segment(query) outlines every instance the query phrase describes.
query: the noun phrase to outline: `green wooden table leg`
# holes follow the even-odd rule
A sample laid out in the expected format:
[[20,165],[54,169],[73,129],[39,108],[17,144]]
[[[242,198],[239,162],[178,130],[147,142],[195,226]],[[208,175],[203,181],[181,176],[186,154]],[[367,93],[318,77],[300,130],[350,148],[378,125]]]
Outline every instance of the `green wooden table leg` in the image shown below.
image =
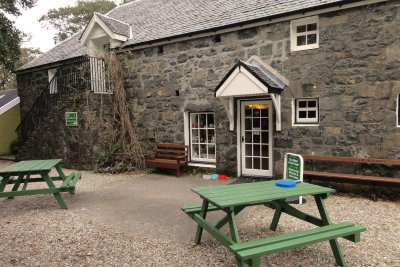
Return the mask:
[[[220,221],[219,220],[215,226],[215,228],[219,229],[223,227],[227,222],[228,224],[229,219],[228,215],[225,215]],[[246,206],[241,206],[239,207],[235,207],[234,210],[235,215],[239,214],[245,207]]]
[[[200,215],[204,220],[206,217],[209,203],[207,202],[209,201],[203,200],[201,213],[200,214]],[[195,243],[198,244],[200,244],[203,230],[203,228],[199,225],[198,224],[195,239]]]
[[60,177],[64,182],[66,178],[66,176],[63,172],[62,167],[61,169],[61,164],[57,164],[55,167]]
[[249,266],[254,267],[260,267],[260,258],[258,257],[251,259],[251,262],[250,260]]
[[282,213],[282,206],[278,205],[280,204],[275,203],[275,212],[273,218],[273,219],[270,226],[270,230],[275,231],[276,231],[278,223]]
[[[322,196],[317,195],[315,196],[314,196],[321,218],[325,226],[331,224],[331,222],[324,202]],[[344,257],[339,244],[336,239],[332,239],[334,240],[329,240],[330,245],[335,258],[336,262],[339,266],[347,266],[346,261],[345,263]]]
[[24,182],[23,186],[22,191],[25,191],[27,187],[30,177],[30,175],[27,175]]
[[230,209],[226,210],[228,217],[229,224],[232,240],[237,243],[240,243],[240,237],[238,231],[237,223],[235,214],[234,209],[235,208],[228,208]]
[[[61,208],[63,209],[67,209],[68,208],[61,195],[58,191],[57,193],[53,193],[53,194]],[[49,176],[48,174],[42,174],[43,179],[44,179],[49,187],[50,188],[55,188],[55,186],[53,182]]]
[[3,192],[10,179],[10,176],[6,176],[1,180],[0,187],[0,192]]
[[[17,191],[21,183],[24,176],[25,175],[19,175],[12,189],[12,191]],[[12,196],[10,197],[7,198],[9,199],[13,199],[14,197]]]

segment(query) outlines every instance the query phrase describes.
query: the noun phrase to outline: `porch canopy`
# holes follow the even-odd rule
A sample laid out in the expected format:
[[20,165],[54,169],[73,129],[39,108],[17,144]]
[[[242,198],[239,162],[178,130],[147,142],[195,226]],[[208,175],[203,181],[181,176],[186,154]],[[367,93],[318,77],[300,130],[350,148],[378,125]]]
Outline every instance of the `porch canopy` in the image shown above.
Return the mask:
[[232,68],[219,84],[215,90],[215,95],[222,103],[227,113],[230,125],[230,130],[234,131],[234,98],[257,97],[265,97],[270,96],[274,105],[276,117],[276,130],[281,132],[281,93],[285,87],[289,86],[288,80],[271,67],[263,62],[257,57],[252,57],[248,62],[240,61]]

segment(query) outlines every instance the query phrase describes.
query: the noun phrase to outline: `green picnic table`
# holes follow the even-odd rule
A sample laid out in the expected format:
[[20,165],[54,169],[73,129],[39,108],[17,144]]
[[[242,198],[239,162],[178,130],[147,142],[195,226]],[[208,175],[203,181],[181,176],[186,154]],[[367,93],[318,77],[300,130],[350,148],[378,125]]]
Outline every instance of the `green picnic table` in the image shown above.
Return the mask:
[[[207,230],[212,236],[234,253],[239,267],[245,264],[252,266],[260,266],[260,257],[277,252],[328,240],[332,249],[337,265],[346,266],[337,238],[342,237],[353,242],[360,242],[360,233],[366,229],[348,222],[334,224],[329,217],[324,201],[334,189],[324,187],[307,183],[300,183],[292,188],[279,187],[275,185],[276,181],[266,181],[240,184],[195,188],[191,190],[199,195],[203,201],[202,205],[185,206],[181,209],[198,224],[195,239],[196,243],[200,245],[203,229]],[[270,229],[276,231],[282,212],[317,226],[316,228],[266,238],[242,243],[240,239],[236,217],[244,208],[256,205],[264,205],[275,210]],[[313,196],[319,212],[320,218],[304,213],[285,200],[308,195]],[[206,220],[207,213],[213,211],[222,211],[226,214],[215,226]],[[229,224],[230,237],[226,235],[220,230],[225,224]]]
[[[0,198],[7,198],[11,199],[17,196],[24,196],[42,194],[48,194],[52,193],[62,209],[67,209],[67,206],[60,193],[63,192],[68,192],[73,195],[75,191],[75,185],[80,178],[81,174],[79,173],[72,173],[67,176],[64,173],[61,167],[61,159],[50,159],[48,160],[34,160],[22,161],[6,167],[0,171]],[[34,182],[45,182],[48,188],[32,189],[27,189],[28,184]],[[4,192],[8,184],[14,184],[10,192]],[[55,169],[58,175],[56,176],[50,176],[51,169]],[[53,182],[57,180],[61,180],[61,186],[56,186]],[[17,191],[22,183],[22,190]]]

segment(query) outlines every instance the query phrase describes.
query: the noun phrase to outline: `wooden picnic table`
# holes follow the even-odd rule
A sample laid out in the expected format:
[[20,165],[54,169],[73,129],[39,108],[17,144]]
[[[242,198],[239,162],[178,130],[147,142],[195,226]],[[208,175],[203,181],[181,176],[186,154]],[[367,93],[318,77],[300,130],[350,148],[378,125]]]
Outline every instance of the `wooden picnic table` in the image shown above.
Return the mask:
[[[293,189],[275,186],[276,181],[259,182],[196,188],[191,190],[199,195],[203,201],[201,206],[197,205],[187,206],[182,208],[198,225],[195,237],[195,243],[200,245],[203,229],[207,230],[209,233],[235,254],[238,266],[242,266],[244,262],[252,266],[260,266],[260,256],[315,243],[329,240],[335,258],[338,265],[342,266],[346,265],[342,252],[336,238],[341,237],[357,243],[360,239],[360,232],[367,230],[361,226],[356,226],[350,223],[333,224],[328,214],[324,201],[334,189],[324,187],[307,183],[299,183]],[[319,227],[298,232],[241,243],[236,217],[244,208],[252,205],[264,205],[275,210],[270,229],[275,232],[282,212],[315,225]],[[308,195],[314,196],[315,201],[319,212],[320,218],[305,213],[286,202],[286,199]],[[215,226],[206,220],[207,213],[213,211],[225,211],[225,215]],[[225,224],[229,224],[230,237],[226,235],[220,230]]]
[[[52,193],[62,209],[67,209],[67,206],[60,193],[63,192],[68,192],[73,195],[75,191],[75,185],[80,178],[80,173],[72,173],[67,176],[64,173],[61,167],[61,159],[50,159],[48,160],[34,160],[22,161],[6,167],[0,171],[0,176],[1,180],[0,185],[0,198],[7,198],[11,199],[17,196],[24,196],[40,194],[48,194]],[[34,182],[45,182],[49,188],[31,189],[27,189],[28,184]],[[4,192],[8,184],[14,184],[10,192]],[[58,176],[49,176],[52,169],[56,170]],[[61,185],[57,187],[54,183],[57,179],[62,181]],[[17,191],[22,183],[23,185],[21,191]]]

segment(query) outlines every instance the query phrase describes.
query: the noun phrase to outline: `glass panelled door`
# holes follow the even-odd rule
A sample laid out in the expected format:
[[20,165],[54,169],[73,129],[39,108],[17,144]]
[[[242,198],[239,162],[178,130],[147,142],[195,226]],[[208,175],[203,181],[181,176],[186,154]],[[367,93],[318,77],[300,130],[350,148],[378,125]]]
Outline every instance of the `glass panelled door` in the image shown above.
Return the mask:
[[273,110],[272,101],[245,101],[241,102],[241,167],[243,175],[268,176],[272,176],[272,112]]

